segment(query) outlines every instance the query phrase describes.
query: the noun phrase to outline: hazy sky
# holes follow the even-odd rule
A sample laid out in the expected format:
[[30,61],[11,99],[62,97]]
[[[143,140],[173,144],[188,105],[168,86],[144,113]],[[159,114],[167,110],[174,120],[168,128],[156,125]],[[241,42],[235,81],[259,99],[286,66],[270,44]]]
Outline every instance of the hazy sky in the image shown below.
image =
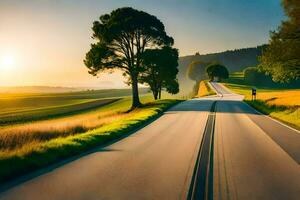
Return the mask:
[[89,75],[82,61],[92,41],[91,36],[91,23],[101,15],[119,7],[129,6],[146,11],[156,16],[165,24],[167,31],[175,40],[175,45],[179,50],[181,56],[193,54],[198,50],[201,54],[231,49],[256,46],[268,42],[269,30],[274,30],[280,23],[284,16],[279,0],[146,0],[18,0],[0,0],[0,86],[17,85],[35,85],[99,87],[124,87],[121,75],[117,73],[110,75],[102,75],[98,79]]

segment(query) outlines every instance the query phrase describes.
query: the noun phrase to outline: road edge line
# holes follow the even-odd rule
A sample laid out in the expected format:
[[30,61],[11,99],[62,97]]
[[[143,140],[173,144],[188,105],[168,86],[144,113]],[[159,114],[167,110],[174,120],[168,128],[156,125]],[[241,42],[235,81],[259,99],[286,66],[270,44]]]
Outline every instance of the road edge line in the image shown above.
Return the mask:
[[286,127],[298,133],[300,133],[300,131],[280,121],[274,118],[259,111],[247,103],[248,102],[242,101],[244,103],[249,107],[253,109],[255,112],[268,118],[280,124],[281,125]]
[[[251,108],[257,113],[261,115],[265,115],[263,116],[267,117],[272,120],[292,130],[298,132],[296,133],[300,133],[300,130],[298,130],[292,127],[287,124],[285,124],[285,123],[278,120],[274,118],[269,115],[267,115],[257,110],[257,109],[250,105],[246,102],[244,101],[244,97],[242,102],[244,103]],[[231,92],[231,93],[236,94],[238,94],[234,92],[227,87],[222,83],[220,85],[224,88]],[[245,98],[245,95],[241,95],[244,96]],[[238,95],[240,95],[239,93]]]

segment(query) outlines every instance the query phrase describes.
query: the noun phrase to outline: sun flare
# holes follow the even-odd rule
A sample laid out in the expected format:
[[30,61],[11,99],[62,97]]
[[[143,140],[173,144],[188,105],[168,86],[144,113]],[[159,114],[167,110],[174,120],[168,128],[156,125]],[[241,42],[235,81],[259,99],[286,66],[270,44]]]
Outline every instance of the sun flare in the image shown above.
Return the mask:
[[5,55],[1,57],[1,59],[0,68],[3,69],[7,70],[13,68],[15,64],[15,58],[11,55]]

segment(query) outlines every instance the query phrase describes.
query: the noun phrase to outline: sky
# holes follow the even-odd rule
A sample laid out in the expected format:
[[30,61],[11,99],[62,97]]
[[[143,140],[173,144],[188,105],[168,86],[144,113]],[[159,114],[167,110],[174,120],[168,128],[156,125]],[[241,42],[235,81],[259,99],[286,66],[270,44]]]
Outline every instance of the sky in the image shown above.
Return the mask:
[[29,86],[36,85],[82,87],[117,88],[125,87],[124,80],[119,72],[111,74],[102,74],[97,78],[87,73],[87,68],[83,65],[83,60],[93,41],[91,37],[92,33],[91,28],[93,21],[97,20],[100,15],[108,13],[117,8],[127,6],[142,10],[156,16],[164,23],[167,33],[175,39],[175,47],[179,49],[180,56],[189,55],[199,52],[201,54],[211,53],[240,48],[257,46],[268,42],[270,30],[275,30],[280,23],[284,16],[279,0],[83,0],[0,0],[0,86]]

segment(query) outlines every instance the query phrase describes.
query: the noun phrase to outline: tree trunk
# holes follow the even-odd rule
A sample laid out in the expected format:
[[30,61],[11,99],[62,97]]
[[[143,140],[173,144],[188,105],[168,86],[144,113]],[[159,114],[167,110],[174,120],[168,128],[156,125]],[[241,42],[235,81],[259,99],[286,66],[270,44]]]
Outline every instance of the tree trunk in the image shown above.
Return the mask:
[[161,92],[162,88],[160,86],[159,91],[159,99],[161,99]]
[[152,84],[150,87],[151,90],[153,94],[154,99],[157,100],[158,98],[158,87],[157,89],[156,84]]
[[156,88],[152,87],[151,88],[151,89],[154,99],[157,100],[158,96],[158,90]]
[[135,76],[130,77],[132,78],[132,103],[131,110],[133,110],[133,109],[141,106],[141,104],[139,98],[138,84],[137,77]]
[[154,99],[157,100],[158,98],[158,92],[156,91],[154,92],[153,93]]

